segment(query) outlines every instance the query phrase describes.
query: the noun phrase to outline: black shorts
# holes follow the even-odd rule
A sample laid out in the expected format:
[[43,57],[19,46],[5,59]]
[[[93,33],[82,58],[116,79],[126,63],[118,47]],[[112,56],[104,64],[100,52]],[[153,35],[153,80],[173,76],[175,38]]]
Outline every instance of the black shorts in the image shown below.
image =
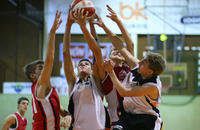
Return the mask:
[[156,119],[157,121],[157,117],[153,115],[145,114],[132,114],[124,112],[123,112],[120,117],[119,121],[117,122],[115,126],[113,126],[113,130],[154,130],[155,124]]
[[106,107],[104,107],[105,109],[105,114],[106,118],[105,127],[107,128],[111,128],[111,122],[109,114]]

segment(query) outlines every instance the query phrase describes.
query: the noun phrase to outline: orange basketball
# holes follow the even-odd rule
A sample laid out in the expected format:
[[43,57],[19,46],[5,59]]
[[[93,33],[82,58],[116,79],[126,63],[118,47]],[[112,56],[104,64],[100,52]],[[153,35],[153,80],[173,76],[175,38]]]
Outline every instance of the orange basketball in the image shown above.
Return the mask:
[[[87,19],[91,18],[91,17],[95,12],[95,10],[93,2],[90,0],[74,0],[72,3],[71,8],[72,6],[72,12],[73,12],[77,9],[82,8],[80,9],[84,9],[84,14],[85,14],[87,10],[88,12]],[[74,18],[74,13],[73,16]]]

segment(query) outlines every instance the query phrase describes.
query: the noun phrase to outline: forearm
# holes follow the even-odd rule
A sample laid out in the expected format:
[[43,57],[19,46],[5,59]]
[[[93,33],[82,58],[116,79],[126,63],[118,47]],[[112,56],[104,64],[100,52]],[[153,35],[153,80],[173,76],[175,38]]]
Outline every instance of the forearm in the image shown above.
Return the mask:
[[2,126],[1,130],[9,130],[9,129],[12,125],[16,123],[16,118],[13,116],[8,116]]
[[123,42],[108,28],[107,27],[104,23],[102,27],[107,34],[112,43],[114,47],[120,51],[123,47],[124,48]]
[[127,49],[128,48],[125,48],[122,41],[114,34],[107,28],[105,24],[102,26],[102,27],[109,37],[113,45],[121,54],[126,60],[126,61],[130,68],[131,68],[135,67],[138,63],[138,59],[134,57],[133,56]]
[[112,81],[113,85],[117,90],[122,97],[124,97],[126,94],[128,90],[126,90],[128,89],[124,87],[121,82],[120,82],[115,74],[115,73],[112,69],[112,71],[108,73]]
[[3,125],[1,130],[9,130],[9,127],[4,125]]
[[55,48],[55,32],[52,32],[50,31],[49,37],[47,45],[46,55],[45,62],[53,62],[54,58]]
[[[73,18],[72,19],[72,15],[71,8],[68,13],[67,23],[66,23],[65,27],[65,31],[63,41],[63,53],[64,63],[65,61],[70,65],[68,66],[73,67],[72,60],[70,54],[70,48],[71,36],[70,31],[71,33],[71,28],[74,22],[75,22]],[[72,69],[74,68],[69,68]]]
[[70,41],[71,37],[71,33],[70,35],[71,27],[71,25],[68,25],[67,23],[66,27],[63,41],[63,54],[64,58],[63,56],[64,60],[65,62],[66,60],[66,64],[67,63],[71,66],[73,67],[72,62],[72,60],[70,54],[70,43],[71,39]]
[[96,41],[86,27],[87,26],[80,26],[86,41],[87,42],[89,47],[94,54],[97,59],[100,54],[101,56],[101,51],[99,47],[99,46]]
[[3,124],[2,128],[0,129],[3,130],[9,130],[10,126],[7,124]]
[[71,33],[71,26],[73,25],[69,24],[66,24],[65,33],[64,32],[63,46],[63,53],[68,53],[69,55],[70,51],[69,53],[70,46],[70,42],[71,36],[70,31]]
[[151,95],[155,96],[155,95],[157,96],[158,95],[158,91],[157,87],[148,85],[138,86],[130,87],[126,87],[119,81],[114,72],[115,71],[112,71],[108,73],[112,81],[113,85],[117,90],[122,97],[131,97],[142,96],[147,95],[151,96],[149,95],[153,96]]
[[133,55],[134,55],[134,44],[127,30],[124,26],[122,22],[120,21],[122,20],[120,20],[116,21],[117,24],[122,33],[122,35],[127,45],[127,48],[129,52]]
[[[97,79],[98,76],[98,78],[103,79],[105,76],[105,72],[103,68],[103,62],[104,62],[101,50],[98,44],[94,38],[93,38],[91,34],[86,27],[87,26],[80,26],[86,41],[87,41],[89,47],[93,53],[95,57],[96,61],[94,62],[93,69],[93,73]],[[99,71],[100,70],[102,71]]]
[[[52,86],[48,84],[49,82],[53,67],[54,58],[55,44],[55,32],[52,32],[50,31],[48,43],[47,42],[46,57],[44,63],[44,67],[42,71],[38,80],[38,84],[37,86],[41,88],[39,89],[43,89],[41,91],[43,94],[43,91],[45,91],[47,87],[51,87]],[[40,91],[38,93],[40,96]],[[43,87],[40,87],[41,86]]]
[[94,24],[90,22],[89,24],[90,26],[90,31],[95,40],[97,39],[97,35],[95,29]]
[[64,66],[64,70],[67,81],[69,86],[69,90],[70,93],[73,88],[70,87],[70,86],[74,86],[70,84],[73,84],[75,82],[75,78],[76,78],[74,71],[72,60],[72,58],[70,54],[70,43],[71,35],[70,33],[72,24],[71,26],[71,24],[67,24],[66,27],[66,28],[63,41],[63,54]]

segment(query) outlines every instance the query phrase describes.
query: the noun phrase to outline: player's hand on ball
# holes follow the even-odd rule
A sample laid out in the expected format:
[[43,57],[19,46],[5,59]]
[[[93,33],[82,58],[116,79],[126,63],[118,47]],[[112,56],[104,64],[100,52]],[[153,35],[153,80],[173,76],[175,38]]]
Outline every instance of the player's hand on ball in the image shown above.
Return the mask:
[[74,14],[74,18],[79,25],[82,26],[82,25],[86,25],[86,20],[88,19],[86,17],[88,14],[87,10],[85,14],[84,13],[84,9],[78,9],[76,10],[75,10]]
[[68,12],[67,23],[71,25],[75,22],[75,21],[72,16],[72,12],[71,7]]
[[93,21],[93,24],[97,24],[98,26],[103,27],[104,25],[104,24],[101,18],[96,14],[95,15],[95,19],[96,17],[97,21]]
[[88,20],[88,21],[90,24],[94,24],[94,20],[97,19],[96,13],[94,13]]

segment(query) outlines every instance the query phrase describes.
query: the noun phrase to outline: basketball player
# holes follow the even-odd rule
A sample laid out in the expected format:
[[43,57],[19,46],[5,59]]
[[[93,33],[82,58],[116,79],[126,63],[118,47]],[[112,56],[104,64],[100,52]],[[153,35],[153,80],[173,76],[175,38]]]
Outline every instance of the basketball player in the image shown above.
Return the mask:
[[[119,119],[119,111],[118,107],[123,98],[121,97],[115,88],[113,88],[113,84],[110,77],[109,76],[107,72],[106,78],[102,81],[102,86],[104,94],[106,94],[106,96],[105,96],[108,103],[108,111],[112,122],[111,123],[112,127],[114,126]],[[125,61],[124,57],[120,54],[118,50],[113,47],[111,50],[109,58],[115,63],[114,71],[117,76],[118,79],[122,82],[124,79],[126,75],[130,70],[129,66],[125,63]],[[127,48],[132,55],[134,55],[133,51],[134,49],[134,45],[132,40],[129,35],[127,30],[126,29],[123,25],[121,21],[113,10],[108,6],[107,5],[107,10],[108,10],[110,15],[106,15],[117,24],[122,33],[122,35],[125,40],[125,42],[127,46]]]
[[132,71],[128,73],[122,84],[118,79],[115,74],[113,70],[114,66],[114,62],[110,60],[104,63],[104,68],[108,73],[111,78],[113,85],[124,99],[121,106],[121,115],[119,120],[116,126],[112,129],[117,130],[152,130],[152,129],[156,130],[160,130],[161,128],[162,121],[160,117],[158,107],[161,101],[161,83],[160,79],[158,75],[164,71],[166,62],[161,55],[153,53],[148,54],[145,58],[140,61],[130,53],[124,45],[122,41],[114,34],[111,31],[102,21],[103,20],[99,19],[100,23],[100,27],[102,27],[109,37],[112,42],[114,46],[121,54],[125,58],[126,62],[132,70]]
[[100,80],[104,78],[105,76],[105,70],[104,73],[103,72],[98,70],[103,70],[103,60],[100,48],[99,47],[91,33],[90,33],[86,27],[86,18],[87,12],[84,16],[83,13],[84,10],[79,9],[75,11],[75,12],[77,17],[75,17],[76,21],[80,26],[84,36],[90,48],[94,54],[96,60],[94,64],[92,66],[92,63],[87,59],[83,59],[79,61],[78,66],[78,75],[75,74],[73,66],[72,59],[70,55],[70,33],[72,24],[75,22],[72,18],[71,11],[69,12],[66,27],[64,38],[63,47],[64,64],[64,68],[67,81],[69,86],[70,94],[69,111],[73,116],[73,123],[70,129],[77,130],[101,130],[105,129],[105,111],[102,99],[102,95],[100,93],[99,89],[98,89],[101,84],[100,85]]
[[24,116],[26,112],[28,107],[29,101],[26,97],[20,97],[17,102],[18,104],[17,106],[18,112],[15,113],[8,116],[5,121],[2,127],[2,130],[25,130],[27,125],[27,120],[25,116],[24,118]]
[[[98,41],[98,37],[96,33],[96,29],[95,29],[94,25],[93,21],[94,22],[96,18],[96,14],[94,14],[88,21],[90,26],[90,30],[91,34],[96,41],[96,42],[99,47],[100,48],[101,48]],[[109,114],[107,109],[104,105],[105,110],[106,118],[105,130],[110,130],[111,128],[111,122]],[[103,89],[102,85],[99,85],[100,88],[98,89],[103,93],[102,87]],[[96,60],[95,59],[94,53],[93,56],[93,65]],[[103,59],[103,56],[102,57]],[[105,71],[104,72],[105,74]]]
[[[56,14],[53,25],[50,31],[49,38],[47,46],[46,57],[44,62],[39,60],[33,61],[35,62],[30,63],[25,66],[25,73],[29,80],[33,83],[31,87],[32,93],[32,106],[33,118],[34,122],[32,124],[32,129],[35,130],[60,130],[60,114],[63,118],[64,117],[65,122],[69,117],[67,112],[60,104],[59,97],[55,89],[51,85],[50,81],[50,77],[52,72],[54,59],[55,45],[55,37],[56,31],[59,27],[62,21],[63,20],[60,18],[61,14],[62,13],[57,11]],[[68,126],[65,126],[67,124],[62,122],[62,126],[66,127]],[[70,123],[70,118],[69,121]]]

